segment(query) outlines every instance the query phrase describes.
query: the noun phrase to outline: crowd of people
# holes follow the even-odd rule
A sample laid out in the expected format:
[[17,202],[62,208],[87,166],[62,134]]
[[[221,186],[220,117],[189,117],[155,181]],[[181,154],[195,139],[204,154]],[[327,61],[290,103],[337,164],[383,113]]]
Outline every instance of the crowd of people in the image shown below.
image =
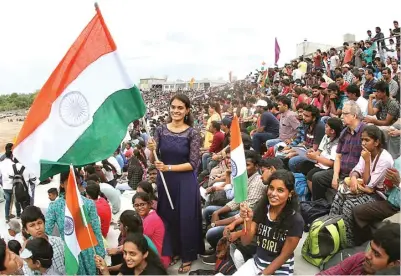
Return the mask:
[[[294,252],[311,222],[307,220],[309,214],[300,203],[326,202],[329,206],[324,216],[340,218],[345,224],[344,250],[368,243],[363,250],[322,270],[319,275],[400,274],[400,253],[399,194],[401,166],[400,147],[400,97],[399,32],[398,22],[394,21],[394,40],[387,45],[379,27],[374,38],[368,30],[368,39],[352,45],[345,43],[341,55],[334,48],[327,52],[317,50],[311,59],[301,57],[282,68],[274,68],[249,74],[246,79],[211,91],[144,92],[143,97],[149,109],[146,118],[146,126],[140,121],[131,122],[128,136],[109,158],[74,170],[87,219],[96,237],[96,246],[80,252],[78,275],[168,275],[169,267],[181,262],[174,274],[273,275],[292,275],[296,268]],[[12,144],[7,144],[0,165],[0,175],[5,202],[5,216],[9,233],[0,240],[0,274],[39,275],[65,275],[64,218],[66,188],[69,172],[61,173],[59,187],[47,190],[51,202],[45,214],[34,204],[35,188],[40,182],[13,156]],[[246,201],[237,202],[232,177],[237,169],[231,161],[230,130],[235,115],[239,119],[247,176]],[[107,237],[110,227],[115,227],[120,231],[117,248],[108,247]],[[131,209],[121,210],[121,193],[134,190]],[[211,270],[191,270],[194,261],[200,258]],[[377,226],[379,222],[394,216],[396,221]],[[105,262],[105,255],[111,256],[111,262]],[[17,214],[12,214],[13,204]],[[39,184],[46,185],[50,179]]]

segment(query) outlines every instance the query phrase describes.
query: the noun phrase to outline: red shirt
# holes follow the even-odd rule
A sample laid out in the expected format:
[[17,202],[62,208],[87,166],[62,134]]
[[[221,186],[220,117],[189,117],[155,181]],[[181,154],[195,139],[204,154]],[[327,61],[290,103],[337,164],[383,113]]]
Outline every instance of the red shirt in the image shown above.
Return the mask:
[[107,201],[103,198],[99,196],[98,200],[95,200],[96,207],[98,215],[100,218],[101,231],[104,238],[106,238],[110,227],[111,217],[111,210],[110,206]]
[[213,135],[212,143],[209,149],[209,152],[212,153],[217,153],[221,151],[223,149],[224,133],[223,134],[220,130]]
[[349,83],[345,81],[344,82],[341,86],[339,86],[340,91],[344,93],[346,92],[346,88],[348,87]]

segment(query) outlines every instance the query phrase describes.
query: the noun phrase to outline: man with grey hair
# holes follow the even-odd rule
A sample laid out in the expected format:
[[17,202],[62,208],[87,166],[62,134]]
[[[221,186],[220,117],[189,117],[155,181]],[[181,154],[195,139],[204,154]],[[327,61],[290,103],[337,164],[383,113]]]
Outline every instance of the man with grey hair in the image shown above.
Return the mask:
[[2,238],[7,242],[11,240],[15,240],[19,242],[20,242],[21,245],[23,245],[23,237],[21,231],[21,226],[20,222],[16,219],[11,219],[7,224],[8,235],[3,236],[5,237],[0,237]]
[[[362,116],[361,110],[356,102],[351,100],[345,103],[342,112],[342,117],[344,122],[345,128],[340,134],[339,141],[336,152],[336,157],[333,168],[323,171],[315,173],[312,178],[312,199],[317,200],[321,198],[326,198],[330,202],[331,202],[338,187],[339,182],[347,176],[356,165],[358,163],[362,149],[361,135],[365,127],[365,123],[361,122]],[[355,190],[357,187],[351,187],[351,190]],[[329,192],[327,196],[325,192]]]

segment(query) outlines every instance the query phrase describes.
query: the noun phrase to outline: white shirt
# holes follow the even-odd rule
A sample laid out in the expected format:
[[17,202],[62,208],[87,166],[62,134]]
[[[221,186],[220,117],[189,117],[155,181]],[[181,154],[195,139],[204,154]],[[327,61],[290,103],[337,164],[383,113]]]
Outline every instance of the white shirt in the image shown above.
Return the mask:
[[[3,190],[12,190],[13,186],[13,178],[9,178],[14,176],[13,164],[15,164],[11,159],[7,158],[0,162],[0,176],[2,179]],[[26,184],[29,186],[29,181],[30,181],[36,185],[40,183],[39,182],[33,174],[29,173],[26,167],[23,173],[23,176]],[[22,166],[20,163],[16,163],[16,168],[19,172]],[[30,193],[30,197],[31,195],[31,189],[28,189]]]
[[[335,161],[336,155],[336,151],[338,144],[338,139],[334,140],[335,141],[330,141],[330,136],[329,138],[326,134],[321,141],[318,148],[321,152],[320,156],[330,160]],[[324,169],[328,169],[331,168],[327,166],[322,164],[323,163],[317,163],[316,166],[321,168]]]
[[112,156],[107,159],[109,163],[113,165],[114,166],[116,170],[116,174],[119,175],[121,175],[121,168],[117,160],[114,156]]
[[336,70],[334,69],[337,68],[339,59],[338,55],[334,55],[330,57],[330,70],[332,71]]
[[363,117],[364,115],[365,117],[368,113],[368,100],[361,96],[356,100],[357,105],[360,107]]
[[8,233],[3,236],[0,236],[0,238],[4,240],[6,243],[6,245],[9,241],[14,240],[18,241],[21,245],[21,247],[24,243],[24,240],[22,235],[21,233],[17,233],[14,237],[10,235]]
[[112,206],[112,210],[113,214],[114,214],[118,213],[121,207],[121,192],[113,187],[109,184],[105,183],[99,183],[100,191],[105,195]]

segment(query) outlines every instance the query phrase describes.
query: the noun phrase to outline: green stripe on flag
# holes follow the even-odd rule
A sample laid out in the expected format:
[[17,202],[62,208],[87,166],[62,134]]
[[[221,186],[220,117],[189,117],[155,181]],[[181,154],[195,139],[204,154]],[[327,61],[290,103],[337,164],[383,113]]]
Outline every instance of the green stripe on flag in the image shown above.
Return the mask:
[[[108,97],[93,115],[93,122],[68,150],[56,163],[72,164],[75,166],[82,166],[102,160],[106,159],[111,156],[127,133],[127,126],[133,121],[142,118],[146,112],[146,108],[139,90],[136,86],[129,89],[123,89],[115,92]],[[44,179],[64,171],[64,169],[56,166],[52,167],[49,161],[45,166],[41,166],[41,174],[40,179]]]
[[248,184],[247,171],[244,171],[243,174],[242,174],[238,176],[233,179],[234,189],[234,198],[236,203],[240,203],[246,200],[248,192],[247,193]]
[[66,275],[76,275],[78,271],[79,267],[79,265],[78,261],[70,250],[66,243],[64,241],[64,249],[65,265]]

